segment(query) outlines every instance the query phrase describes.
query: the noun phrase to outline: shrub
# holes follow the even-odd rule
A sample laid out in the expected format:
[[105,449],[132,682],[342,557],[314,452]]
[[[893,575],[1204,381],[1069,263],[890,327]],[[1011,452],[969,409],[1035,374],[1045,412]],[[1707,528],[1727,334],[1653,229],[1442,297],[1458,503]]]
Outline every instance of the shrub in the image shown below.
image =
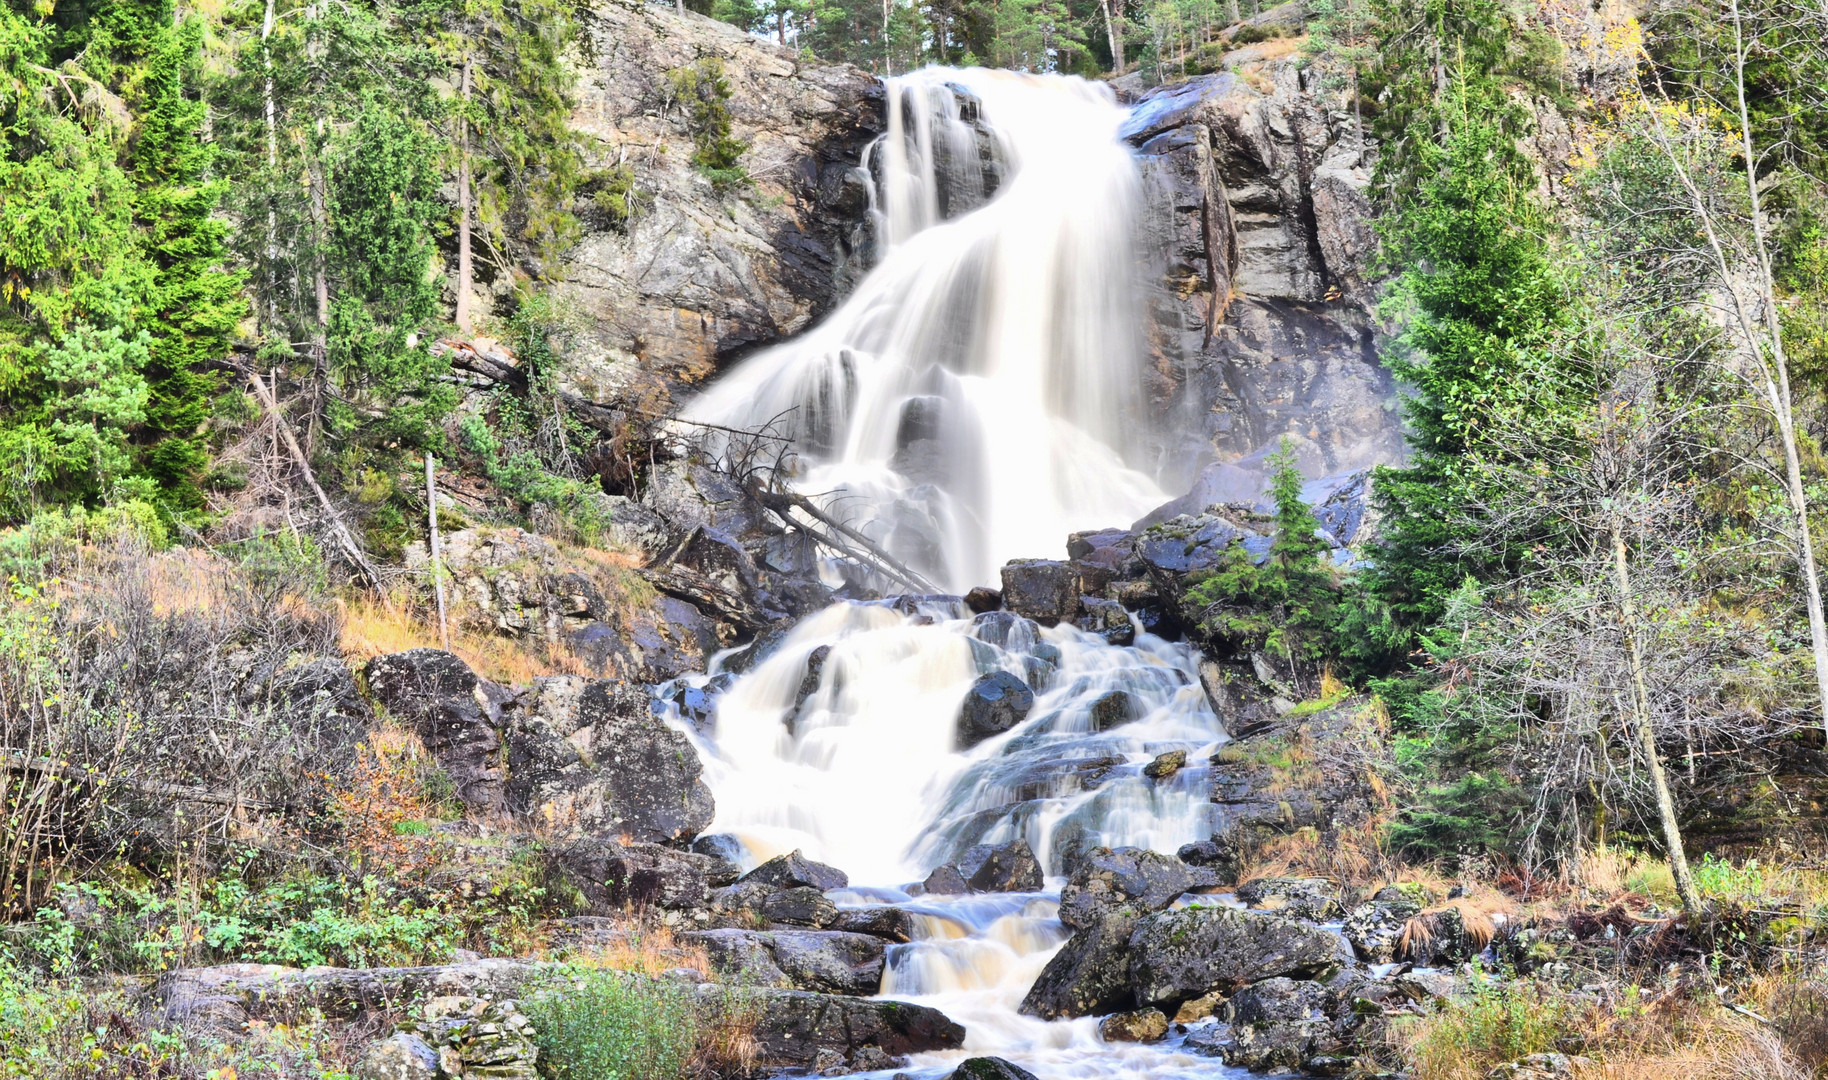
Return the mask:
[[606,970],[573,970],[564,978],[528,997],[523,1008],[533,1023],[541,1073],[552,1080],[671,1080],[686,1075],[705,1027],[688,989],[677,985]]
[[1561,998],[1542,993],[1528,983],[1499,983],[1476,977],[1469,982],[1466,993],[1449,1001],[1441,1011],[1424,1019],[1413,1029],[1409,1055],[1417,1080],[1456,1080],[1482,1078],[1496,1065],[1554,1049],[1556,1041],[1566,1030],[1566,1011]]
[[672,94],[690,109],[690,126],[696,147],[691,161],[718,191],[749,182],[749,177],[737,161],[748,148],[746,143],[732,136],[730,113],[725,103],[732,95],[720,60],[708,56],[692,66],[680,68],[667,72]]

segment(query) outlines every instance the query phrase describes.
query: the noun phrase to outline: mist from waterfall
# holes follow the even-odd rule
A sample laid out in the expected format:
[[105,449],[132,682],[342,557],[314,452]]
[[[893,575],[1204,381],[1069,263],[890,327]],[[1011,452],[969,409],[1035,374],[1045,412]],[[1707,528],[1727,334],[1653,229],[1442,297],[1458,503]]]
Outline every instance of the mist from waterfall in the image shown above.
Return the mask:
[[1132,156],[1117,134],[1125,114],[1108,89],[1079,79],[983,70],[928,69],[887,82],[888,130],[864,154],[881,259],[840,308],[807,334],[745,360],[686,408],[684,419],[749,431],[773,424],[796,451],[794,484],[934,580],[956,590],[994,581],[998,566],[1013,556],[1057,555],[1068,531],[1126,525],[1166,498],[1152,479],[1125,463],[1146,422],[1133,237],[1140,193]]

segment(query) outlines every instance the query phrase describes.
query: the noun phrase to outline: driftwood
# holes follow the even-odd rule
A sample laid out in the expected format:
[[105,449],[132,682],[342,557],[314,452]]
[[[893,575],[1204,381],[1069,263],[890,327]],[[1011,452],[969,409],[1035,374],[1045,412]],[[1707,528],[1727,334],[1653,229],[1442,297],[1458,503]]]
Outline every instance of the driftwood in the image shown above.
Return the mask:
[[[941,591],[937,586],[900,562],[869,538],[827,514],[809,499],[795,492],[764,489],[752,482],[748,487],[752,497],[782,521],[802,531],[829,550],[862,563],[882,575],[924,593],[937,593]],[[796,509],[810,517],[812,522],[796,519],[792,513]]]

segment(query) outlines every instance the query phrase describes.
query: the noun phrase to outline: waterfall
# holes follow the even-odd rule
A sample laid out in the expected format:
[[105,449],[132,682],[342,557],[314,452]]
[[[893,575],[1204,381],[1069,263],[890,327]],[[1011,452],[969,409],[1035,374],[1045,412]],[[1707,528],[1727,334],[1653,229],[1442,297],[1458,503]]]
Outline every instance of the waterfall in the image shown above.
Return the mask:
[[[1056,917],[1058,892],[1073,861],[1095,846],[1141,846],[1167,852],[1209,835],[1209,759],[1227,737],[1200,687],[1194,650],[1141,632],[1125,647],[1065,624],[1047,628],[1004,611],[974,615],[955,597],[835,602],[777,638],[716,657],[711,672],[682,681],[719,693],[710,717],[683,718],[674,687],[658,688],[659,707],[696,742],[718,805],[714,830],[740,839],[749,866],[794,849],[847,871],[853,887],[832,895],[842,905],[899,904],[915,914],[916,940],[890,949],[882,993],[935,1006],[967,1026],[966,1052],[1009,1056],[1047,1077],[1214,1077],[1231,1071],[1170,1045],[1103,1044],[1093,1019],[1048,1023],[1018,1014],[1021,999],[1067,934]],[[793,482],[901,558],[956,589],[992,580],[1009,557],[1058,554],[1071,531],[1126,524],[1165,499],[1151,479],[1125,463],[1146,418],[1132,236],[1139,194],[1131,156],[1116,134],[1125,115],[1107,90],[1076,79],[930,69],[888,81],[888,132],[864,154],[883,257],[843,306],[808,334],[749,359],[708,389],[684,414],[690,420],[749,431],[769,424],[794,446]],[[909,886],[973,845],[1025,839],[1044,863],[1048,887],[1034,894],[924,896]],[[975,681],[1000,671],[1020,678],[1036,692],[1032,710],[1012,729],[961,749],[957,716]],[[1142,770],[1157,754],[1186,751],[1189,766],[1158,780]],[[918,1055],[910,1076],[943,1077],[961,1055]]]
[[982,70],[929,69],[887,81],[888,131],[865,152],[881,259],[842,306],[811,332],[743,361],[682,413],[686,420],[751,431],[772,424],[797,453],[795,483],[906,562],[957,591],[992,580],[1008,558],[1057,553],[1070,530],[1126,525],[1166,499],[1152,479],[1127,464],[1146,421],[1133,240],[1139,193],[1132,156],[1117,134],[1126,114],[1106,88],[1079,80]]

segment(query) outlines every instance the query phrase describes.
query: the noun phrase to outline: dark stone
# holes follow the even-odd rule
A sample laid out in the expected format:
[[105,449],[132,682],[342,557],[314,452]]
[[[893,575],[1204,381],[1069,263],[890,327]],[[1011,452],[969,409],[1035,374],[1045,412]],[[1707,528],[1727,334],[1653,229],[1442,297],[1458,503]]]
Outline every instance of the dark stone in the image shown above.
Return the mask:
[[1126,691],[1114,690],[1101,696],[1093,702],[1090,708],[1093,731],[1108,731],[1139,718],[1141,710],[1135,698]]
[[364,668],[368,690],[389,713],[410,725],[454,785],[457,796],[467,809],[484,815],[501,814],[506,808],[502,705],[507,698],[506,692],[477,678],[464,662],[448,652],[431,649],[418,649],[372,658]]
[[[691,851],[724,859],[734,865],[739,865],[748,853],[746,847],[740,839],[730,833],[703,834],[693,840],[690,846]],[[719,888],[732,882],[718,882]]]
[[689,911],[710,904],[712,888],[726,886],[734,879],[735,865],[717,856],[683,851],[656,844],[621,844],[608,839],[589,838],[546,847],[544,854],[547,875],[572,887],[585,901],[588,914],[612,915],[631,907]]
[[1239,855],[1234,846],[1226,842],[1210,839],[1184,845],[1177,851],[1177,857],[1188,865],[1210,870],[1221,882],[1235,879],[1239,863]]
[[1080,592],[1079,577],[1068,563],[1052,560],[1015,560],[1005,565],[1001,570],[1003,603],[1006,609],[1034,620],[1044,626],[1052,626],[1064,620],[1070,620],[1078,613]]
[[1128,612],[1122,605],[1114,601],[1087,596],[1080,601],[1085,615],[1076,621],[1078,628],[1102,637],[1108,643],[1117,646],[1128,646],[1134,643],[1135,629]]
[[797,887],[774,892],[761,904],[761,915],[770,922],[819,928],[828,927],[838,919],[837,906],[816,889],[808,887]]
[[1389,963],[1394,959],[1398,943],[1409,920],[1420,914],[1421,908],[1410,899],[1400,897],[1392,900],[1372,900],[1353,908],[1342,921],[1342,935],[1350,944],[1358,958],[1369,963]]
[[871,1045],[890,1057],[962,1047],[966,1029],[935,1009],[910,1003],[788,990],[757,990],[745,1000],[758,1013],[752,1031],[758,1045],[758,1064],[770,1067],[810,1067],[822,1049],[838,1050],[849,1058]]
[[1223,1018],[1234,1026],[1257,1025],[1322,1019],[1328,997],[1327,988],[1316,982],[1278,977],[1254,983],[1237,991],[1227,1001]]
[[999,845],[978,845],[966,851],[959,861],[959,871],[972,891],[983,892],[1038,892],[1044,887],[1043,871],[1032,849],[1025,840],[1018,840]]
[[789,854],[779,856],[764,863],[744,875],[741,880],[769,885],[779,889],[808,887],[820,892],[845,888],[848,884],[848,878],[844,871],[807,859],[797,850]]
[[1133,1007],[1136,999],[1130,976],[1130,940],[1139,918],[1129,908],[1098,914],[1072,936],[1051,959],[1023,999],[1019,1012],[1049,1020],[1110,1013]]
[[823,678],[824,667],[831,653],[831,645],[819,645],[808,654],[804,673],[797,688],[794,703],[783,718],[790,733],[795,733],[800,712],[805,703],[818,689]]
[[933,895],[962,895],[970,892],[970,886],[957,867],[949,864],[936,867],[921,884],[921,893]]
[[1034,705],[1035,693],[1020,679],[1005,671],[995,671],[978,679],[967,693],[957,721],[956,745],[961,749],[969,748],[993,736],[1012,729],[1024,720]]
[[945,1080],[1037,1080],[1034,1074],[1004,1059],[995,1057],[978,1057],[964,1060]]
[[1338,965],[1337,937],[1317,927],[1273,916],[1220,908],[1199,907],[1148,915],[1139,921],[1129,943],[1130,969],[1136,1001],[1141,1004],[1170,1007],[1217,990],[1227,990],[1277,976],[1312,977]]
[[764,931],[724,929],[684,933],[681,938],[704,947],[713,966],[723,976],[748,981],[748,985],[767,985],[826,993],[870,996],[880,992],[886,945],[880,938],[851,933],[814,930]]
[[1112,849],[1100,847],[1093,849],[1079,861],[1060,897],[1060,919],[1066,926],[1083,929],[1094,925],[1102,916],[1122,908],[1138,915],[1164,910],[1184,893],[1214,882],[1207,876],[1170,857],[1147,849],[1130,848]]
[[1070,534],[1066,549],[1071,560],[1116,571],[1122,571],[1134,556],[1135,533],[1129,530],[1116,528]]
[[985,587],[977,587],[968,591],[963,598],[967,608],[974,613],[983,613],[998,610],[1002,605],[1002,596],[999,591]]
[[837,917],[830,925],[831,930],[868,935],[897,943],[907,943],[912,940],[913,924],[911,915],[903,909],[891,906],[872,906],[863,908],[840,909]]
[[608,681],[587,683],[578,700],[578,719],[592,730],[590,746],[595,768],[594,780],[578,793],[578,813],[597,834],[623,836],[640,841],[673,842],[696,836],[708,826],[715,812],[711,793],[701,778],[702,764],[689,740],[654,714],[647,694],[635,685]]

